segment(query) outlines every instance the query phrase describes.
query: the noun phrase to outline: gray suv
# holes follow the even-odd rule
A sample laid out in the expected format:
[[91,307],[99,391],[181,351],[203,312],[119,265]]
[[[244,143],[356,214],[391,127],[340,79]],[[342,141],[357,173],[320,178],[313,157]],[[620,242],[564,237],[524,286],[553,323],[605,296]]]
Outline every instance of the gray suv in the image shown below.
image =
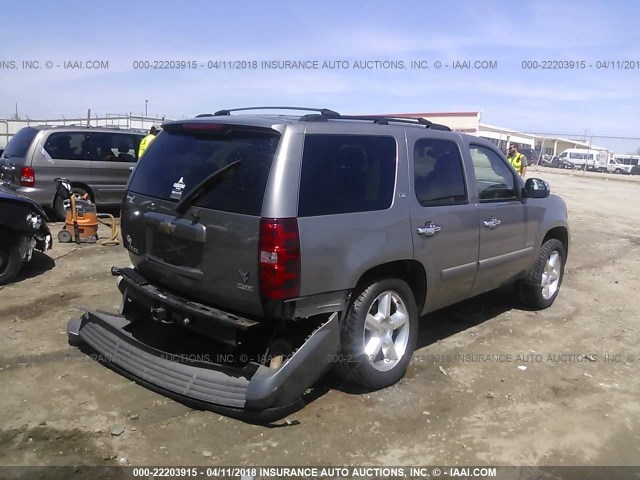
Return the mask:
[[10,184],[21,194],[37,202],[47,209],[52,210],[58,219],[64,219],[65,213],[62,196],[57,194],[57,183],[54,179],[60,177],[69,179],[74,192],[79,195],[88,194],[91,200],[98,205],[119,205],[132,169],[137,160],[138,148],[144,134],[137,131],[100,127],[68,126],[35,126],[20,129],[8,144],[0,159],[0,180]]
[[[345,116],[324,108],[302,116],[231,114],[234,109],[167,124],[136,167],[122,205],[122,232],[133,266],[113,269],[123,296],[121,316],[90,312],[68,323],[70,343],[90,345],[120,371],[146,385],[182,400],[191,400],[207,408],[253,412],[282,410],[300,402],[300,397],[328,368],[335,366],[346,379],[370,390],[389,386],[403,377],[416,345],[420,315],[506,285],[515,285],[524,305],[538,310],[551,306],[559,292],[570,242],[565,203],[540,178],[523,181],[492,143],[424,120],[373,116]],[[187,331],[198,333],[193,338],[207,338],[210,345],[226,345],[223,356],[190,357],[171,351],[171,341],[160,348],[135,329],[151,326],[157,331],[168,328],[169,338]]]

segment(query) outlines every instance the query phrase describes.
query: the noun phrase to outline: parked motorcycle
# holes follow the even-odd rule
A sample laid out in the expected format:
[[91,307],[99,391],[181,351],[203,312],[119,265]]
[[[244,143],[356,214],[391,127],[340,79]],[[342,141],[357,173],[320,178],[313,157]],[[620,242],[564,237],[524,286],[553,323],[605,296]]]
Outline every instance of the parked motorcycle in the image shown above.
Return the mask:
[[46,223],[48,219],[39,204],[9,188],[4,184],[0,183],[0,286],[10,282],[19,272],[23,264],[31,261],[34,249],[45,252],[52,247],[52,238],[51,233]]

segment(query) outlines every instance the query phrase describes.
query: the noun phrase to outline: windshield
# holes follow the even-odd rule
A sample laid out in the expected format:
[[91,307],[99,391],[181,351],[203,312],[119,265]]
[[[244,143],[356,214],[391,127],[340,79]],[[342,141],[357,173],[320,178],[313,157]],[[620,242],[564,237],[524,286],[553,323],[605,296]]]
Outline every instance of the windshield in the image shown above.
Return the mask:
[[28,149],[39,130],[30,127],[26,127],[19,130],[10,140],[4,152],[4,158],[17,157],[25,157]]
[[279,139],[279,134],[271,130],[249,132],[232,130],[223,134],[198,131],[165,131],[156,138],[140,161],[134,172],[129,188],[132,192],[179,203],[183,198],[188,199],[190,192],[214,173],[234,163],[237,165],[206,188],[193,201],[193,205],[219,210],[258,216],[261,212],[263,197],[273,158]]

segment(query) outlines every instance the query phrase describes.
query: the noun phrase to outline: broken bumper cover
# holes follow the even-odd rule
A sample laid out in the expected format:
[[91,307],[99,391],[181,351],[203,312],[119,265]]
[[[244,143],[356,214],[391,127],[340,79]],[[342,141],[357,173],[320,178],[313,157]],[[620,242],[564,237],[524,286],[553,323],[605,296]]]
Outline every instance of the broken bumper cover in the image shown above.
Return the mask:
[[67,328],[70,345],[76,346],[87,345],[99,354],[99,359],[107,362],[109,366],[140,384],[180,401],[202,408],[227,414],[253,417],[264,420],[282,417],[304,405],[301,396],[330,368],[332,359],[338,351],[339,341],[338,315],[334,314],[311,334],[300,348],[278,369],[251,362],[242,367],[227,367],[223,365],[195,361],[156,349],[138,340],[124,329],[131,323],[124,316],[88,311],[79,318],[70,320]]

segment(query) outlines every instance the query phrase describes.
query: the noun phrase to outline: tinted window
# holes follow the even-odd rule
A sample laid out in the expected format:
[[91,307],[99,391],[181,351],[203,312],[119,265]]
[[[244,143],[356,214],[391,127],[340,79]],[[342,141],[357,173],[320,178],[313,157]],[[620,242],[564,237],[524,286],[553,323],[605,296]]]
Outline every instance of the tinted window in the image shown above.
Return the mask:
[[85,160],[89,159],[89,153],[88,134],[84,133],[66,132],[57,132],[49,135],[45,143],[44,148],[46,152],[52,159]]
[[100,161],[133,162],[137,161],[137,155],[138,147],[142,138],[141,136],[132,134],[101,132],[91,132],[90,156],[92,160]]
[[25,157],[28,149],[31,143],[39,131],[30,127],[26,127],[19,130],[11,139],[6,147],[4,152],[5,158],[12,157]]
[[396,158],[396,142],[392,137],[352,135],[307,135],[305,139],[300,186],[298,215],[302,217],[367,211],[382,210],[390,207],[394,191]]
[[513,172],[502,158],[495,152],[485,147],[476,145],[471,145],[470,151],[474,168],[479,196],[481,202],[485,201],[508,200],[517,198],[516,189],[516,183]]
[[416,142],[414,149],[414,184],[416,197],[421,205],[426,206],[448,205],[462,203],[466,203],[467,199],[465,181],[462,166],[462,160],[456,143],[447,140],[429,139],[421,139]]
[[274,155],[280,136],[272,131],[258,132],[231,131],[225,134],[208,133],[191,131],[171,132],[165,130],[159,134],[140,161],[131,180],[129,190],[145,195],[177,202],[185,195],[207,177],[233,162],[242,160],[237,167],[225,174],[215,183],[193,205],[219,210],[252,215],[260,215],[266,185]]

